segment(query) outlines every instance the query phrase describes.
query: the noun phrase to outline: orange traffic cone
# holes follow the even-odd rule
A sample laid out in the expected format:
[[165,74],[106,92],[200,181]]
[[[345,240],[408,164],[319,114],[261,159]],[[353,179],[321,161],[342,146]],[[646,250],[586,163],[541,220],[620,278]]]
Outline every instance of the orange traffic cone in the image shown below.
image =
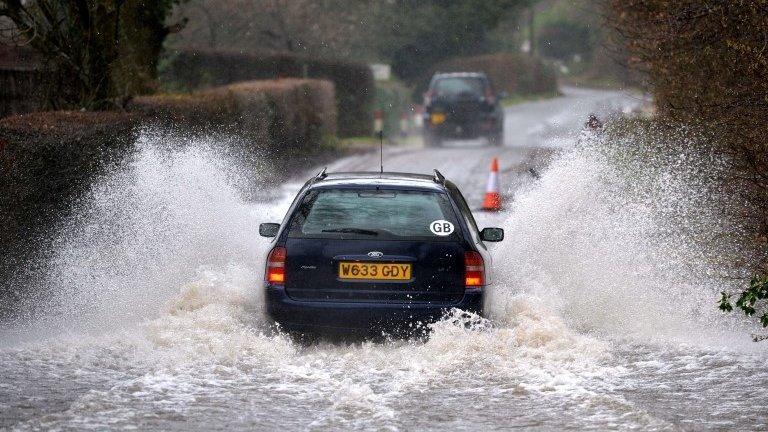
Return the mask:
[[482,206],[482,210],[489,211],[497,211],[501,210],[501,196],[499,191],[498,166],[498,159],[494,157],[491,164],[491,168],[488,180],[484,201]]

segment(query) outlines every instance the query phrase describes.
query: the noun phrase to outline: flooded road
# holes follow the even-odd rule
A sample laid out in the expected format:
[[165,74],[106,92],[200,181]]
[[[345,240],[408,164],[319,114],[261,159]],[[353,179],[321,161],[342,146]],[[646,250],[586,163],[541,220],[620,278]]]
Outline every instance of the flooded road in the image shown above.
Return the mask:
[[[750,329],[739,318],[720,315],[714,301],[723,281],[707,275],[695,249],[670,233],[665,203],[697,198],[702,191],[680,180],[666,178],[653,199],[625,185],[604,160],[587,152],[573,151],[585,113],[622,110],[638,101],[621,93],[566,89],[566,97],[508,108],[505,147],[496,150],[477,143],[448,143],[445,148],[398,147],[386,151],[385,169],[426,172],[436,167],[460,186],[474,206],[480,202],[490,157],[500,156],[506,211],[478,217],[480,225],[505,227],[508,239],[493,248],[497,283],[490,289],[489,318],[453,315],[434,325],[430,340],[300,345],[277,333],[263,320],[259,288],[268,241],[257,236],[258,222],[280,221],[299,184],[287,184],[270,203],[243,200],[238,173],[205,142],[169,154],[156,149],[157,136],[144,135],[136,160],[124,170],[106,177],[80,206],[39,275],[26,283],[35,283],[34,313],[2,324],[0,348],[0,429],[17,430],[133,429],[146,430],[503,430],[517,428],[535,430],[768,430],[768,347],[750,342]],[[358,155],[333,162],[328,171],[378,168],[378,155]],[[538,180],[527,169],[546,166]],[[701,214],[691,207],[684,217],[694,219]]]

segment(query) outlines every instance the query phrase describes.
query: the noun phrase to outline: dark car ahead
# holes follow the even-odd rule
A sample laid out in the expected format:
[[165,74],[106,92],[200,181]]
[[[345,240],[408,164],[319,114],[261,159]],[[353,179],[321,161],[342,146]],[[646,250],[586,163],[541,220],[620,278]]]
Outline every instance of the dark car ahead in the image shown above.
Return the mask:
[[479,73],[439,73],[434,75],[424,96],[424,138],[427,146],[440,146],[444,138],[472,139],[484,136],[491,145],[501,145],[503,141],[504,116],[499,100],[485,74]]
[[266,223],[260,226],[260,235],[274,238],[265,271],[266,309],[268,316],[288,331],[313,334],[355,331],[398,334],[415,324],[436,321],[448,310],[454,308],[482,314],[484,289],[489,282],[488,270],[491,260],[484,242],[503,240],[503,229],[489,228],[479,231],[469,208],[459,190],[436,171],[435,176],[393,173],[351,173],[321,174],[307,182],[297,195],[282,224]]

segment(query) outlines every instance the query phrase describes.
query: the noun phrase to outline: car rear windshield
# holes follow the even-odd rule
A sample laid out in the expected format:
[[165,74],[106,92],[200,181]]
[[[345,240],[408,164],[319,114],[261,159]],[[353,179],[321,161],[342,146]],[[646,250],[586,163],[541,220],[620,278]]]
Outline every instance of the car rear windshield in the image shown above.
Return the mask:
[[443,97],[461,95],[483,96],[485,88],[484,80],[480,78],[456,77],[452,77],[450,78],[440,78],[435,81],[433,85],[433,91],[437,97]]
[[320,238],[396,240],[419,239],[440,241],[457,239],[459,227],[447,195],[439,192],[399,190],[349,189],[311,190],[303,199],[292,219],[289,237]]

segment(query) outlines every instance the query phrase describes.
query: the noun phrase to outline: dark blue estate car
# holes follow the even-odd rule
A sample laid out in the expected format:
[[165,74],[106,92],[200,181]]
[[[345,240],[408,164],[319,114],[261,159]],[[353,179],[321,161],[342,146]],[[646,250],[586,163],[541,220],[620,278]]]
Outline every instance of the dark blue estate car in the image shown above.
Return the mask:
[[435,176],[394,173],[344,173],[326,174],[325,170],[304,185],[291,206],[282,224],[266,223],[260,225],[260,235],[275,238],[266,262],[265,281],[267,314],[287,331],[317,333],[354,330],[397,333],[418,323],[427,323],[439,319],[447,310],[454,308],[483,314],[484,287],[490,282],[487,270],[491,261],[484,242],[502,241],[504,233],[501,228],[489,228],[479,231],[469,207],[457,187],[435,170]]

